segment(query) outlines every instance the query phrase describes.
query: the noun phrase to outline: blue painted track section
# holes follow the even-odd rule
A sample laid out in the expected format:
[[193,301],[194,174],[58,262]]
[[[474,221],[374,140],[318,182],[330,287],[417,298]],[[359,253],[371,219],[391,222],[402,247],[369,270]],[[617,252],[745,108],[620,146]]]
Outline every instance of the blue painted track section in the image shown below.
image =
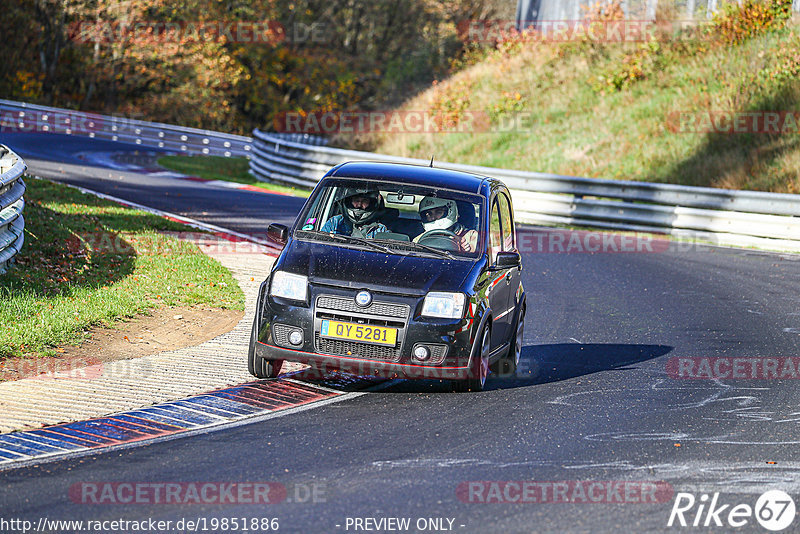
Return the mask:
[[246,418],[279,411],[343,394],[296,381],[278,380],[274,381],[259,381],[188,398],[90,420],[63,424],[30,431],[23,431],[0,435],[0,469],[36,459],[110,447],[172,435],[195,429],[219,425]]

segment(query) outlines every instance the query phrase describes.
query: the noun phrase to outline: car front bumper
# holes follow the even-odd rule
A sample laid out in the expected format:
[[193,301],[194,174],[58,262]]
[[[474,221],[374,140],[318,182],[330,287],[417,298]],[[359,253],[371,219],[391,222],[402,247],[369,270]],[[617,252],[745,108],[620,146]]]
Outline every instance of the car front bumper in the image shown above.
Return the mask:
[[[361,376],[371,376],[458,380],[468,378],[471,372],[470,356],[476,333],[475,306],[469,306],[467,317],[456,320],[422,318],[419,314],[424,296],[376,294],[370,308],[362,309],[353,304],[356,290],[327,287],[314,289],[307,303],[301,304],[269,297],[262,293],[260,321],[255,353],[262,358],[270,360],[284,360],[305,363],[325,372],[338,371]],[[350,341],[331,340],[321,336],[321,322],[326,319],[351,323],[396,328],[398,332],[397,341],[394,347],[385,347]],[[424,361],[415,358],[414,349],[421,344],[431,349],[431,357]],[[301,329],[303,338],[301,344],[293,345],[287,341],[287,332]]]
[[434,379],[457,380],[465,379],[471,376],[469,362],[464,367],[444,365],[437,366],[403,363],[398,364],[384,361],[308,352],[283,348],[259,342],[256,349],[258,355],[263,358],[273,360],[278,359],[309,364],[322,374],[335,371],[360,376],[374,376],[390,378],[400,377],[410,379]]

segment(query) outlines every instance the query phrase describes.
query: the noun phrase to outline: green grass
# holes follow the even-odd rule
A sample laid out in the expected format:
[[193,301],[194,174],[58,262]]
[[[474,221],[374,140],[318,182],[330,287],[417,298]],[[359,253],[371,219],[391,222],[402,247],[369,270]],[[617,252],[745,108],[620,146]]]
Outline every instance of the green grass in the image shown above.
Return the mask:
[[202,305],[239,310],[244,309],[244,296],[230,272],[200,251],[196,246],[161,233],[165,231],[186,231],[186,227],[154,215],[120,206],[51,182],[29,179],[26,195],[26,242],[15,267],[0,279],[0,358],[53,355],[55,346],[81,341],[88,327],[95,325],[111,326],[118,320],[140,314],[157,307]]
[[520,110],[530,114],[530,126],[505,132],[411,134],[375,137],[371,146],[379,152],[427,159],[434,153],[437,160],[560,174],[716,187],[800,193],[800,132],[743,134],[674,132],[667,126],[671,111],[705,112],[797,111],[800,107],[800,30],[791,24],[785,28],[762,33],[739,44],[723,44],[706,40],[663,42],[656,52],[646,52],[656,60],[643,77],[618,90],[599,91],[600,76],[629,68],[629,60],[640,44],[585,45],[528,43],[510,51],[494,51],[478,63],[437,84],[403,105],[408,110],[464,109],[488,113],[496,127],[501,117],[508,118]]
[[258,180],[248,173],[249,163],[246,157],[232,157],[228,158],[216,156],[164,156],[158,159],[158,164],[170,170],[191,176],[199,177],[204,179],[234,182],[259,187],[269,191],[303,197],[307,197],[311,194],[308,189],[273,183],[267,183]]

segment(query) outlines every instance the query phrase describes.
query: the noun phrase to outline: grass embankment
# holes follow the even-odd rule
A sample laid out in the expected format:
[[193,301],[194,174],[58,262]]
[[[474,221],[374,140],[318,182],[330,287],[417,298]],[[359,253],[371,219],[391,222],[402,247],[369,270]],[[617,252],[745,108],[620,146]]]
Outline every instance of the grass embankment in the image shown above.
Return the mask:
[[261,182],[248,173],[249,163],[246,157],[232,157],[228,158],[216,156],[164,156],[158,159],[158,164],[170,170],[184,174],[210,180],[219,180],[239,183],[259,187],[269,191],[303,197],[308,197],[311,192],[307,189],[285,185]]
[[243,293],[229,271],[203,253],[194,245],[160,233],[164,231],[186,231],[186,227],[151,214],[128,208],[84,194],[74,189],[44,181],[29,178],[26,196],[26,242],[14,268],[0,280],[0,358],[53,355],[55,346],[80,341],[88,327],[95,325],[110,326],[116,321],[159,307],[203,305],[242,310],[244,301]]
[[[744,1],[743,6],[731,5],[691,37],[661,34],[649,43],[601,44],[587,42],[549,43],[514,36],[483,55],[472,65],[404,104],[403,110],[425,110],[457,120],[471,110],[487,113],[493,128],[523,112],[530,114],[526,126],[499,133],[411,134],[373,138],[370,145],[379,152],[428,159],[434,153],[439,160],[561,174],[718,187],[800,193],[800,127],[793,121],[782,122],[782,133],[728,133],[717,131],[692,131],[709,125],[696,122],[681,125],[675,114],[682,111],[697,119],[719,112],[743,113],[768,111],[791,112],[800,119],[800,27],[790,21],[791,0]],[[679,19],[679,15],[661,14],[662,22]]]

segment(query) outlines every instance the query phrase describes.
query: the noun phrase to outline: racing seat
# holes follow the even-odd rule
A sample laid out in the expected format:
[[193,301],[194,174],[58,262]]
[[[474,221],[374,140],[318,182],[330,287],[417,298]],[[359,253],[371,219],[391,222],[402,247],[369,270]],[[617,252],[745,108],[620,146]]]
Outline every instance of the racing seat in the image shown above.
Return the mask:
[[457,222],[468,229],[471,230],[477,229],[477,220],[474,205],[467,201],[455,200],[458,210],[458,218]]
[[385,213],[381,220],[391,232],[395,233],[404,234],[412,239],[421,234],[424,230],[421,221],[417,218],[408,218],[400,216],[400,210],[396,208],[386,208]]

